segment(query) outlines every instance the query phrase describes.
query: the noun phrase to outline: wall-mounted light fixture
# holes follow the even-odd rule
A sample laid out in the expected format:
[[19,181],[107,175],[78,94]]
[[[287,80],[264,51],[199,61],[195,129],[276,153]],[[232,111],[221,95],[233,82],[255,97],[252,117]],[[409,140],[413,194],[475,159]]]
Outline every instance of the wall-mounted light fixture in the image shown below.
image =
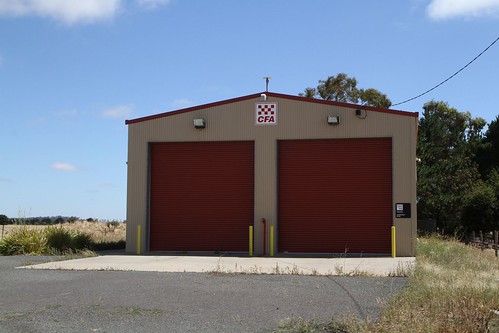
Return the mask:
[[336,125],[340,124],[340,117],[338,116],[328,116],[327,119],[327,123],[330,125]]
[[365,119],[367,117],[367,113],[366,110],[362,109],[356,109],[355,112],[356,117],[360,119]]
[[198,129],[202,129],[206,127],[206,123],[205,119],[201,118],[197,118],[193,119],[194,128]]

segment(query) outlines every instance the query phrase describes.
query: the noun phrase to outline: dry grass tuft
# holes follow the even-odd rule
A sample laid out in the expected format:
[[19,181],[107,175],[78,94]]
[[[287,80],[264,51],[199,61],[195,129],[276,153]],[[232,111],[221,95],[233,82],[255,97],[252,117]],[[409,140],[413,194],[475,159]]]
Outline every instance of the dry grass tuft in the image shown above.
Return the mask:
[[[93,242],[98,243],[114,242],[125,241],[126,224],[122,223],[112,223],[94,222],[78,221],[73,223],[64,223],[60,225],[62,228],[87,234],[91,236]],[[15,230],[21,228],[27,228],[31,230],[43,230],[49,227],[44,225],[6,225],[5,228],[4,238]]]
[[422,238],[419,244],[416,267],[410,280],[409,286],[389,303],[378,321],[371,324],[362,324],[356,323],[350,327],[350,332],[406,332],[409,327],[411,332],[452,332],[457,333],[490,332],[498,332],[498,316],[494,311],[499,310],[499,261],[494,257],[483,253],[479,250],[465,245],[455,240],[446,240],[439,237]]
[[[23,254],[30,254],[34,255],[47,254],[65,254],[69,252],[73,253],[74,251],[81,252],[81,249],[90,249],[95,251],[125,249],[125,238],[126,225],[118,222],[106,222],[108,223],[77,221],[73,223],[66,223],[54,226],[26,225],[8,225],[2,238],[0,238],[0,253],[4,255]],[[41,247],[34,247],[36,243],[40,243]],[[40,241],[35,243],[35,239]]]

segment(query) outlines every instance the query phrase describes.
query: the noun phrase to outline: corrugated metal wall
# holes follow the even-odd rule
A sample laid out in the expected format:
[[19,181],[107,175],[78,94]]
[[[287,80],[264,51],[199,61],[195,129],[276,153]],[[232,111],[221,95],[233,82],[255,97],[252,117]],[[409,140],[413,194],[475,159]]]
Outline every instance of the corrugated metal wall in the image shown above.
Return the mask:
[[[228,103],[193,109],[188,112],[133,123],[129,123],[127,214],[127,252],[136,252],[138,224],[143,228],[141,243],[142,251],[149,250],[148,185],[148,146],[150,142],[254,141],[255,151],[254,225],[255,229],[255,252],[259,254],[263,253],[263,226],[260,220],[264,217],[269,224],[277,225],[277,140],[312,139],[378,138],[391,138],[393,155],[392,182],[393,186],[392,199],[392,220],[397,229],[397,254],[403,256],[415,255],[416,220],[416,140],[417,118],[414,114],[391,113],[372,110],[363,111],[359,118],[355,112],[356,106],[350,107],[268,93],[267,102],[276,102],[279,106],[277,125],[255,126],[255,106],[259,101],[258,95]],[[408,202],[413,206],[411,219],[395,219],[394,206],[396,202]],[[195,129],[192,122],[194,118],[204,118],[206,122],[206,129]],[[328,115],[338,115],[341,121],[340,125],[328,125],[326,119]]]

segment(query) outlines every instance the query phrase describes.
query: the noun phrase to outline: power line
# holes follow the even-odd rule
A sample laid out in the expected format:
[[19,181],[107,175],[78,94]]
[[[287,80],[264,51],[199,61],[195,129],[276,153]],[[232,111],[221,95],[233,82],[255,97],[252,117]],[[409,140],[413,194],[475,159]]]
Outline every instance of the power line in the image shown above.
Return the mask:
[[464,66],[461,68],[456,72],[446,79],[430,89],[416,96],[406,100],[398,103],[392,104],[392,106],[395,106],[403,104],[416,99],[434,90],[442,85],[454,77],[470,65],[476,60],[490,48],[499,40],[499,36],[487,47],[474,58]]

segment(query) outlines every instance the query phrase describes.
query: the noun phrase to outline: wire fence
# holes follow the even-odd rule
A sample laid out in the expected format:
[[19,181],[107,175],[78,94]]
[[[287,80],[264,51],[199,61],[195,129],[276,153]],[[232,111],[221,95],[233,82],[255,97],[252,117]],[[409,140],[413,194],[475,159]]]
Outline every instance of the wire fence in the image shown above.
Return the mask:
[[477,232],[473,231],[466,236],[466,241],[469,245],[482,249],[480,250],[493,249],[495,252],[495,256],[498,257],[499,247],[499,243],[498,239],[499,235],[499,231],[489,232],[485,233],[481,231]]

